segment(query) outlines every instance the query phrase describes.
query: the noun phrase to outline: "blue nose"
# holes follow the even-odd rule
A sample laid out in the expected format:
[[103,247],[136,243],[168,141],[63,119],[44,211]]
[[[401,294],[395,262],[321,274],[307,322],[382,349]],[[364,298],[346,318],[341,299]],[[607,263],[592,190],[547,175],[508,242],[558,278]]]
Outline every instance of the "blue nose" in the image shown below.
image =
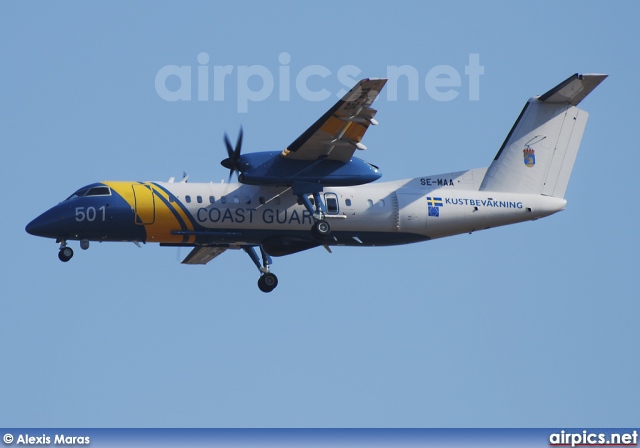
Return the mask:
[[37,236],[53,238],[58,238],[64,230],[63,215],[57,210],[54,208],[47,211],[28,223],[25,229],[27,233]]
[[42,219],[42,215],[29,222],[25,228],[26,232],[32,235],[37,236],[47,236],[48,231],[49,227],[47,220]]
[[32,235],[38,236],[40,224],[39,226],[38,220],[37,218],[28,223],[25,228],[26,232]]

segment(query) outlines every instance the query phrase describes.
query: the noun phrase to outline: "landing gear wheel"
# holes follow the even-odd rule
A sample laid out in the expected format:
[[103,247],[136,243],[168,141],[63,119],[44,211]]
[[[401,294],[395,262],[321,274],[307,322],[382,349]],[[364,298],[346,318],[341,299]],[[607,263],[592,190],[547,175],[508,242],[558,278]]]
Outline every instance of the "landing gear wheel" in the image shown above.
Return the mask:
[[69,247],[65,247],[61,249],[60,250],[58,254],[59,259],[63,262],[67,262],[72,258],[74,254],[73,250]]
[[314,237],[321,239],[327,236],[331,233],[331,228],[328,222],[322,220],[318,220],[320,221],[315,222],[311,230]]
[[272,291],[277,286],[278,282],[277,276],[271,273],[266,273],[259,278],[258,282],[258,286],[261,291],[267,293]]

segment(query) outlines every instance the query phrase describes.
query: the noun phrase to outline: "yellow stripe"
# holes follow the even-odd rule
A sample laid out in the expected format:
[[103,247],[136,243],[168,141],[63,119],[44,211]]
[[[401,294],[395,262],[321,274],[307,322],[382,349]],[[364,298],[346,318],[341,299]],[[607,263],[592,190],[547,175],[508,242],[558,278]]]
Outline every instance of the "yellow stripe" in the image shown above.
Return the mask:
[[[190,215],[185,213],[177,202],[170,202],[168,194],[161,189],[150,183],[146,183],[154,192],[158,198],[155,202],[156,206],[156,220],[152,228],[155,238],[162,238],[162,242],[182,242],[183,236],[171,235],[172,230],[182,230],[181,225],[174,215],[174,211],[178,214],[185,224],[188,231],[194,231]],[[187,242],[191,243],[195,242],[195,236],[189,236]],[[168,205],[159,198],[162,198],[168,202]]]
[[117,193],[130,205],[132,209],[135,209],[135,197],[131,186],[133,182],[111,181],[106,181],[102,183],[108,186]]
[[[176,213],[182,218],[186,225],[188,230],[193,231],[194,229],[192,223],[191,216],[184,211],[177,202],[170,202],[170,196],[166,192],[154,185],[149,183],[150,184],[145,184],[150,186],[156,195],[162,198],[167,201]],[[164,207],[171,211],[165,203],[161,201],[156,202],[156,207],[158,207],[159,202],[163,208]]]
[[[146,183],[140,184],[136,182],[118,181],[105,181],[103,183],[111,188],[123,198],[130,206],[135,211],[137,207],[149,213],[150,208],[155,207],[155,221],[151,224],[146,224],[145,227],[148,242],[178,243],[183,241],[183,237],[179,235],[172,235],[171,232],[175,230],[182,230],[180,223],[174,214],[172,208],[185,223],[187,230],[193,230],[193,226],[190,218],[181,209],[177,203],[165,204],[160,198],[169,199],[168,195],[151,183]],[[156,197],[155,198],[150,195],[139,197],[137,205],[132,185],[141,185],[150,188],[153,193]],[[190,236],[187,242],[195,243],[195,236]],[[132,222],[135,222],[135,216],[132,216]]]
[[344,135],[347,138],[356,142],[360,142],[362,139],[367,129],[367,127],[359,123],[352,123],[353,125],[349,127],[346,131]]
[[[345,125],[345,121],[339,119],[333,116],[332,116],[322,125],[320,129],[325,132],[333,136],[334,136],[341,130],[342,130]],[[346,124],[349,125],[348,121]]]

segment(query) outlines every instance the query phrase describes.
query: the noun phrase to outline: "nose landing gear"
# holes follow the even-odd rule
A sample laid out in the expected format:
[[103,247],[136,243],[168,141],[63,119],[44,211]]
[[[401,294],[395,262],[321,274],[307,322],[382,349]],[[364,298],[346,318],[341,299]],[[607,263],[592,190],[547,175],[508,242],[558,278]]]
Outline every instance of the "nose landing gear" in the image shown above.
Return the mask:
[[272,291],[276,287],[278,283],[278,279],[274,274],[270,273],[265,273],[258,279],[258,286],[261,291],[267,293]]
[[60,246],[59,250],[58,257],[62,262],[67,262],[72,258],[74,254],[73,250],[69,247],[67,246],[66,241],[67,240],[64,240],[60,241]]

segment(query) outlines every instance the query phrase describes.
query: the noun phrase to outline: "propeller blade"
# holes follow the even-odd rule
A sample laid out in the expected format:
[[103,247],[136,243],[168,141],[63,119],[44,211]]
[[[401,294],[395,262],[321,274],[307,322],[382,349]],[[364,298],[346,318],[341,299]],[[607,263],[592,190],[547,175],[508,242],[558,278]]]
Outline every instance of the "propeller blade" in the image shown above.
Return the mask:
[[238,161],[239,157],[240,157],[242,144],[243,136],[243,129],[241,126],[240,130],[236,145],[234,154],[233,155],[234,162]]
[[228,155],[229,158],[232,159],[234,155],[233,147],[232,147],[227,134],[225,132],[224,136],[224,140]]

